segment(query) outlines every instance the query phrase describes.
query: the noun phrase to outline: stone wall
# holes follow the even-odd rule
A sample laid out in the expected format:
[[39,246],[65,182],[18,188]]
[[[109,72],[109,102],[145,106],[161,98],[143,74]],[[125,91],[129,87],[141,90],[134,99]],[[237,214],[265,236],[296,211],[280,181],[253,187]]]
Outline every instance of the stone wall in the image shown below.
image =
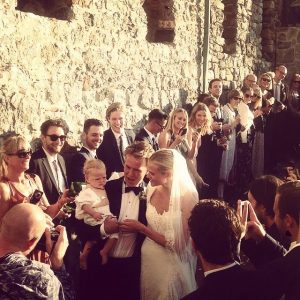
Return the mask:
[[[261,43],[262,15],[263,1],[241,0],[230,1],[226,0],[222,2],[216,0],[212,2],[212,29],[210,50],[211,54],[209,78],[218,77],[222,78],[228,87],[239,87],[243,79],[247,74],[252,73],[259,74],[269,69],[270,65],[267,61],[262,58]],[[223,29],[227,27],[230,34],[233,34],[229,40],[225,40],[222,36],[224,36]],[[232,24],[236,26],[236,29],[232,28]],[[225,20],[224,17],[224,5],[225,7]],[[226,17],[226,10],[228,14]]]
[[[127,127],[134,127],[151,108],[158,107],[174,106],[187,101],[193,101],[201,90],[202,70],[202,56],[204,13],[204,0],[174,1],[175,31],[174,43],[150,43],[146,40],[147,32],[147,17],[143,8],[143,0],[74,0],[72,9],[74,17],[70,22],[57,20],[15,10],[17,0],[2,0],[0,4],[0,119],[0,133],[12,131],[34,138],[39,135],[39,125],[47,118],[64,118],[71,129],[71,142],[78,143],[84,119],[92,117],[103,119],[107,106],[114,101],[123,102],[127,107]],[[239,85],[245,75],[250,72],[267,69],[268,65],[261,57],[260,37],[262,8],[262,0],[237,0],[237,18],[236,51],[230,55],[223,52],[225,41],[222,37],[224,14],[224,4],[218,0],[212,0],[212,22],[208,80],[217,77],[223,78],[228,85]]]
[[278,65],[282,64],[286,66],[288,70],[288,74],[289,74],[288,78],[294,73],[300,73],[300,26],[298,27],[282,27],[277,30],[277,42],[276,61]]

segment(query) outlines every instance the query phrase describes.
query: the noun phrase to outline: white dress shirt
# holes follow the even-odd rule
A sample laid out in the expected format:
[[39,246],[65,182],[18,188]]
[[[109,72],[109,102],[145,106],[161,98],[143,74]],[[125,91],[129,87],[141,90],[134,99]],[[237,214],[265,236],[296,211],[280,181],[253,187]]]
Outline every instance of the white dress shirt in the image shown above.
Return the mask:
[[97,157],[96,152],[96,150],[91,150],[84,146],[82,147],[85,148],[93,158],[96,158]]
[[119,150],[120,148],[120,136],[122,136],[123,146],[123,151],[127,148],[128,144],[128,143],[124,129],[121,129],[120,133],[117,133],[112,130],[113,133],[116,139]]
[[[129,219],[138,220],[139,210],[139,203],[140,201],[138,196],[132,191],[125,193],[125,186],[123,183],[123,190],[122,195],[120,212],[118,220],[120,222],[126,220],[124,219]],[[136,237],[137,233],[119,233],[119,238],[117,243],[109,256],[121,258],[127,257],[131,257],[134,253]]]
[[[66,188],[65,181],[61,168],[58,161],[57,154],[56,154],[53,156],[49,154],[45,148],[43,148],[50,166],[52,174],[55,180],[60,192],[63,192],[65,189]],[[57,177],[53,162],[56,161],[57,167]],[[58,179],[58,183],[57,181]]]

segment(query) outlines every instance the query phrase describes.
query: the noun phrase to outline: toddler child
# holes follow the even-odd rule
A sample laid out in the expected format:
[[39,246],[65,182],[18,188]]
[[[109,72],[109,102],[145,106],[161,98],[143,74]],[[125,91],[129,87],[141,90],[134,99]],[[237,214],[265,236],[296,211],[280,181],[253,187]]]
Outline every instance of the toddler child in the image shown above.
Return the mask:
[[[87,268],[87,258],[93,246],[99,238],[93,235],[95,231],[92,227],[103,223],[107,216],[111,216],[112,215],[109,208],[109,202],[104,187],[106,183],[106,169],[104,164],[101,160],[95,159],[90,159],[85,162],[83,169],[87,185],[85,189],[81,191],[75,200],[76,206],[75,217],[80,220],[83,220],[85,224],[90,225],[85,227],[84,232],[84,236],[87,240],[85,244],[82,252],[80,255],[80,266],[83,270]],[[107,264],[109,253],[115,245],[118,238],[118,233],[110,235],[100,253],[102,264]]]

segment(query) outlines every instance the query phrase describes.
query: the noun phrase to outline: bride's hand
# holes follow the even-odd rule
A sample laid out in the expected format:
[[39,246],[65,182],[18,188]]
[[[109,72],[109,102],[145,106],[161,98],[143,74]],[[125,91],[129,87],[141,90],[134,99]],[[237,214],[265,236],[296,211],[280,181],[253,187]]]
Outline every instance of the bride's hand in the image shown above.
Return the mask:
[[122,222],[119,222],[119,228],[122,233],[133,232],[141,232],[143,229],[145,225],[136,220],[128,219],[127,219]]

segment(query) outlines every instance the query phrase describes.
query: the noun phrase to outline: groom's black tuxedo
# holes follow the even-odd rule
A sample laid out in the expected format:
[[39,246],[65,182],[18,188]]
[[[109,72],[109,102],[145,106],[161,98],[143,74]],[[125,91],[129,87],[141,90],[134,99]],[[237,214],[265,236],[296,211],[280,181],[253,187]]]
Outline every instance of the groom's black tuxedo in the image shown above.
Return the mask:
[[[118,218],[120,213],[121,207],[122,193],[122,189],[124,181],[124,177],[114,180],[108,181],[105,187],[106,192],[109,200],[110,209],[111,213],[117,217]],[[138,221],[146,225],[147,224],[146,217],[146,199],[140,199],[139,203],[139,210]],[[139,257],[140,257],[140,252],[142,244],[144,240],[145,236],[141,234],[138,234],[136,239],[136,243],[135,247],[134,256]]]
[[[145,236],[137,232],[134,252],[131,257],[109,257],[107,264],[101,267],[100,260],[99,249],[103,247],[103,241],[99,243],[98,247],[94,247],[89,257],[89,271],[87,279],[88,284],[88,288],[85,292],[85,296],[89,295],[91,299],[99,299],[94,296],[99,293],[99,285],[104,286],[101,290],[101,296],[98,298],[104,300],[139,300],[141,259],[141,247],[145,237]],[[108,181],[105,188],[109,202],[111,213],[118,218],[122,207],[122,196],[124,177],[114,180]],[[139,198],[139,207],[138,220],[142,223],[146,225],[146,199]],[[96,232],[99,232],[99,226],[95,226]]]

